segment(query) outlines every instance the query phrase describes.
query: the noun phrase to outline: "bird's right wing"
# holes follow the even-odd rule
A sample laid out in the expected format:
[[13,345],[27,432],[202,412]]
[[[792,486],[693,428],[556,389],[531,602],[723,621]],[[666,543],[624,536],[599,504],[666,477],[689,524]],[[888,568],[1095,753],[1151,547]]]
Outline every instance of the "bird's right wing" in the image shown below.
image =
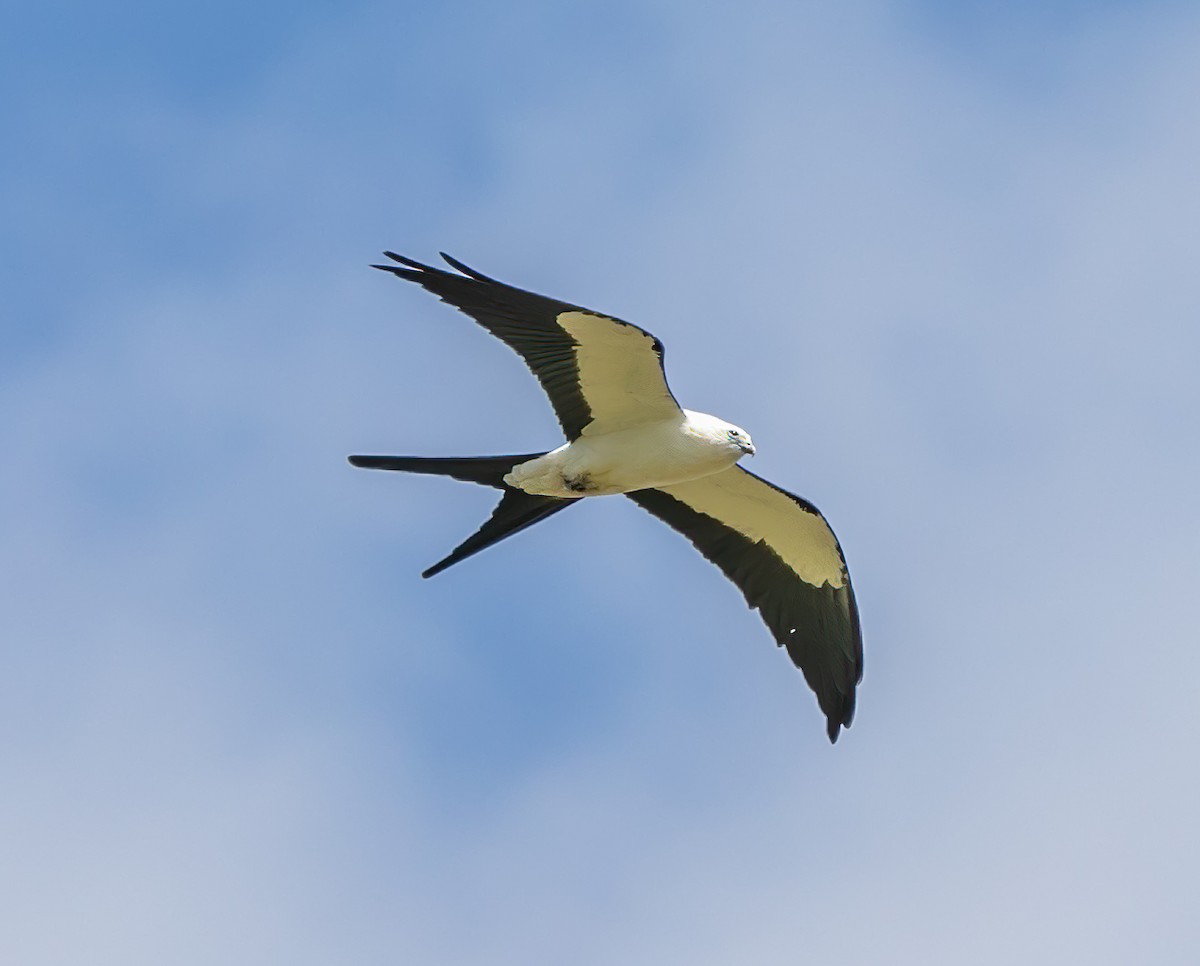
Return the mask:
[[758,610],[774,637],[805,676],[827,718],[829,739],[835,742],[841,727],[850,725],[854,712],[856,687],[862,676],[862,641],[857,609],[842,551],[830,527],[813,505],[736,466],[717,474],[681,484],[626,493],[628,497],[684,535],[741,590],[751,608]]
[[663,346],[653,335],[627,322],[498,282],[443,254],[444,258],[457,272],[448,272],[390,252],[384,254],[399,264],[373,266],[419,284],[473,319],[520,354],[546,391],[568,440],[677,416],[682,412],[667,386],[662,364]]

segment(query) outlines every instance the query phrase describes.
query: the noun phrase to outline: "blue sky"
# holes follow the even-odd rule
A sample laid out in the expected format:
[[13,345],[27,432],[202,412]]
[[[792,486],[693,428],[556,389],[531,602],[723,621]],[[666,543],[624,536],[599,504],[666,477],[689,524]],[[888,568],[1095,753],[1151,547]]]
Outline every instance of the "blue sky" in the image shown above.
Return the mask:
[[[668,3],[375,4],[43,5],[11,11],[0,47],[3,324],[0,328],[0,561],[7,643],[0,651],[2,959],[21,963],[938,963],[1193,963],[1198,947],[1198,553],[1200,237],[1200,15],[1187,3],[755,3],[727,13]],[[752,468],[822,507],[846,548],[864,616],[867,664],[855,726],[830,748],[813,698],[737,592],[683,540],[624,500],[603,500],[561,516],[428,582],[418,577],[490,512],[491,495],[455,482],[353,471],[347,452],[462,454],[548,449],[559,437],[548,405],[515,356],[432,298],[366,268],[385,247],[428,259],[443,249],[500,278],[640,322],[665,341],[672,387],[684,404],[747,426],[760,449]]]

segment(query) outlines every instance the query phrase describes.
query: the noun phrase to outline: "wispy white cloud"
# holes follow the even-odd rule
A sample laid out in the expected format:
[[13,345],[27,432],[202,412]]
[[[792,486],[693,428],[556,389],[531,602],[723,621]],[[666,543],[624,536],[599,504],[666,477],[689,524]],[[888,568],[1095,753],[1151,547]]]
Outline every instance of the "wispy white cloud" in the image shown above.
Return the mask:
[[[1169,961],[1200,942],[1181,897],[1194,881],[1199,841],[1185,804],[1195,799],[1195,534],[1196,307],[1195,86],[1200,27],[1191,11],[1163,5],[1136,19],[1118,7],[1051,32],[1010,60],[897,4],[825,12],[764,4],[725,21],[664,3],[589,22],[538,4],[409,21],[376,6],[304,29],[218,103],[120,83],[99,124],[86,120],[107,92],[101,76],[74,107],[52,98],[38,129],[107,152],[24,174],[3,201],[29,230],[20,264],[45,266],[12,290],[18,322],[0,396],[7,637],[0,668],[8,791],[1,806],[11,961],[512,961],[864,962]],[[364,268],[380,246],[429,257],[442,246],[495,275],[643,322],[666,341],[671,382],[684,400],[752,427],[762,470],[828,511],[847,547],[867,622],[868,664],[858,724],[831,750],[809,695],[733,588],[676,536],[619,500],[578,509],[429,583],[415,576],[487,512],[488,495],[436,482],[355,474],[341,460],[352,449],[469,453],[553,443],[554,420],[518,362],[447,308]],[[1023,80],[1031,56],[1053,82],[1035,94]]]

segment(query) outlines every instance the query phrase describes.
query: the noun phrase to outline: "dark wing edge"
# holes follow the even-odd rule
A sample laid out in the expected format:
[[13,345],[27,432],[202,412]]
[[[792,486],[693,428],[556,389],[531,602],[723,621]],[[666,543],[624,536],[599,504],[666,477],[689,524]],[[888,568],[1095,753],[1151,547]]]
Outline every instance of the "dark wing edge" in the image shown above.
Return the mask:
[[[383,254],[398,265],[376,264],[372,267],[420,285],[443,301],[463,312],[519,354],[536,377],[549,398],[564,433],[570,442],[577,439],[594,416],[582,390],[575,350],[578,343],[557,321],[559,315],[569,312],[580,312],[643,332],[640,328],[624,321],[583,307],[523,290],[491,278],[442,252],[441,256],[456,272],[449,272],[386,250]],[[653,341],[661,368],[663,356],[662,343],[646,332]]]
[[[696,549],[726,575],[741,591],[751,609],[757,609],[779,646],[784,647],[816,696],[820,709],[826,715],[829,741],[836,742],[841,728],[851,726],[855,710],[855,690],[863,675],[863,657],[861,631],[857,606],[848,573],[841,588],[826,583],[818,587],[801,580],[763,540],[756,542],[714,518],[696,510],[662,490],[648,489],[625,493],[627,497],[689,539]],[[771,484],[761,481],[793,500],[800,511],[822,516],[810,503]]]

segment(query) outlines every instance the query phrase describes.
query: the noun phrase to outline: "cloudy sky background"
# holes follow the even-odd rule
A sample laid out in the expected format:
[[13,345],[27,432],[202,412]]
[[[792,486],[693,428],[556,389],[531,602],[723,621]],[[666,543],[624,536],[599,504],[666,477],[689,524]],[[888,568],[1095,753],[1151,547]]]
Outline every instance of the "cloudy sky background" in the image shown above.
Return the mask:
[[[1188,2],[754,4],[703,13],[684,2],[504,4],[53,4],[13,8],[1,41],[0,273],[0,583],[5,641],[0,651],[0,960],[26,964],[396,963],[1193,963],[1200,945],[1199,707],[1200,385],[1200,13]],[[683,540],[624,500],[596,500],[427,582],[418,576],[488,515],[491,493],[448,481],[353,471],[347,452],[467,454],[551,448],[559,437],[549,406],[515,356],[433,298],[365,267],[386,247],[429,259],[441,248],[500,278],[643,323],[666,342],[671,385],[683,403],[747,426],[760,448],[751,468],[821,505],[842,538],[861,602],[868,660],[855,725],[831,748],[813,698],[737,592]]]

